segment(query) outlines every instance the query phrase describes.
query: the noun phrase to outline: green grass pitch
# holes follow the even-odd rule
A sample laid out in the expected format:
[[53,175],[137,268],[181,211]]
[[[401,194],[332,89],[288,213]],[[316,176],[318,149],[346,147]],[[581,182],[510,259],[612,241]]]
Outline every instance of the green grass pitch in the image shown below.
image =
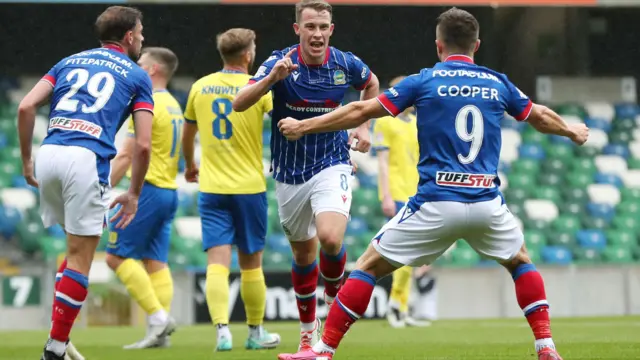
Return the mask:
[[[497,360],[530,360],[537,359],[534,353],[532,336],[526,322],[522,320],[510,320],[438,321],[428,328],[391,329],[385,322],[365,320],[358,323],[350,330],[335,358],[348,360],[357,359],[429,360],[470,359]],[[196,326],[182,327],[171,337],[172,347],[168,349],[134,350],[122,350],[121,346],[138,340],[145,331],[141,328],[101,328],[79,329],[73,333],[73,342],[88,360],[138,360],[142,359],[191,360],[207,359],[234,360],[247,359],[258,360],[267,359],[274,360],[279,352],[290,352],[296,348],[298,337],[297,323],[267,323],[268,330],[282,334],[283,343],[279,349],[266,351],[246,351],[243,347],[247,331],[245,325],[237,324],[232,325],[235,349],[227,353],[212,353],[215,340],[215,329],[211,326]],[[640,317],[609,318],[553,319],[552,329],[557,347],[565,360],[600,359],[640,359]],[[46,335],[46,331],[22,331],[18,332],[0,332],[0,359],[23,360],[38,360]]]

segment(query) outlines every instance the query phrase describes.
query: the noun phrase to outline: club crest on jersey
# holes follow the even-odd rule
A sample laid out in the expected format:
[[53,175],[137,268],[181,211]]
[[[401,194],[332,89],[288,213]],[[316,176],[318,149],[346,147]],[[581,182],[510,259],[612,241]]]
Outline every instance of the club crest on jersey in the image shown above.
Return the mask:
[[341,85],[346,84],[346,76],[343,70],[336,70],[334,73],[333,77],[334,85]]
[[496,177],[495,175],[485,174],[473,174],[450,172],[444,172],[438,171],[436,174],[436,184],[442,186],[458,187],[477,188],[491,188],[495,187],[494,181]]
[[79,119],[73,119],[61,117],[55,117],[50,119],[49,130],[56,129],[67,131],[77,131],[85,133],[92,136],[96,138],[100,138],[102,132],[102,128],[98,125],[91,122]]

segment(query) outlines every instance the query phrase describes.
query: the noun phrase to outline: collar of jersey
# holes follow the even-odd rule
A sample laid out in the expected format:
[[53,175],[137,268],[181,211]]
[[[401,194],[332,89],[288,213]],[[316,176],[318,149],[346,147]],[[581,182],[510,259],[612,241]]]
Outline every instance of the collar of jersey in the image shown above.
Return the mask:
[[474,61],[471,57],[464,55],[449,55],[445,60],[445,62],[454,61],[464,62],[471,63],[472,63],[473,65]]
[[159,93],[168,92],[168,90],[166,89],[155,89],[154,88],[153,93]]
[[245,74],[242,71],[234,70],[223,69],[219,71],[220,73],[233,74]]
[[117,44],[106,44],[102,47],[104,48],[116,51],[122,53],[124,53],[124,51],[123,47]]
[[331,52],[331,48],[329,45],[326,50],[325,58],[322,64],[306,64],[302,56],[301,46],[299,43],[297,46],[298,62],[303,65],[307,67],[314,67],[323,66],[327,64],[329,60]]

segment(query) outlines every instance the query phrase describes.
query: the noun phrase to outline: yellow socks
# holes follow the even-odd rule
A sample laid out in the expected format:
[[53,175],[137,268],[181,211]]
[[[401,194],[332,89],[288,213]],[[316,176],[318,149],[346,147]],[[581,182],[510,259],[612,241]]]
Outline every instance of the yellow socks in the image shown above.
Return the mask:
[[149,316],[150,315],[164,310],[154,291],[151,280],[143,266],[133,259],[126,259],[116,270],[116,274],[118,277],[126,287],[129,293]]
[[160,303],[167,313],[169,313],[171,305],[174,292],[173,285],[173,280],[169,268],[165,268],[149,275],[156,296]]
[[206,298],[211,319],[214,325],[221,324],[229,324],[229,269],[219,264],[212,264],[207,266],[206,283]]
[[390,299],[398,304],[400,312],[408,312],[408,303],[410,292],[411,286],[412,268],[408,266],[403,267],[398,269],[392,274],[393,278]]
[[266,284],[262,268],[258,268],[254,269],[241,271],[241,296],[244,303],[247,320],[247,324],[253,326],[261,325],[264,318],[266,303]]

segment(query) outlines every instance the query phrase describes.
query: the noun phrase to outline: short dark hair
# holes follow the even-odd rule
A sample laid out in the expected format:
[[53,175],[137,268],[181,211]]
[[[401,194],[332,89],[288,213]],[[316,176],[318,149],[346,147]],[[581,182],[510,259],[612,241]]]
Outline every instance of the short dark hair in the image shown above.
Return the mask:
[[121,41],[127,32],[135,29],[138,21],[142,21],[142,14],[140,10],[131,7],[117,6],[111,6],[99,15],[95,23],[95,28],[100,42],[116,42]]
[[303,0],[296,4],[296,22],[299,24],[303,10],[308,8],[318,11],[316,12],[328,11],[331,17],[332,15],[332,6],[327,2],[323,0]]
[[454,7],[440,14],[437,21],[438,36],[446,45],[454,50],[465,52],[472,52],[479,37],[479,24],[477,20],[473,15],[466,11]]
[[255,41],[256,35],[253,30],[242,28],[235,28],[225,31],[224,33],[218,34],[216,40],[217,44],[217,48],[224,62],[227,63],[236,61],[241,54],[249,49],[250,45]]
[[175,53],[168,48],[160,47],[147,47],[142,50],[141,54],[147,54],[164,67],[164,71],[166,76],[170,79],[178,68],[178,59]]

